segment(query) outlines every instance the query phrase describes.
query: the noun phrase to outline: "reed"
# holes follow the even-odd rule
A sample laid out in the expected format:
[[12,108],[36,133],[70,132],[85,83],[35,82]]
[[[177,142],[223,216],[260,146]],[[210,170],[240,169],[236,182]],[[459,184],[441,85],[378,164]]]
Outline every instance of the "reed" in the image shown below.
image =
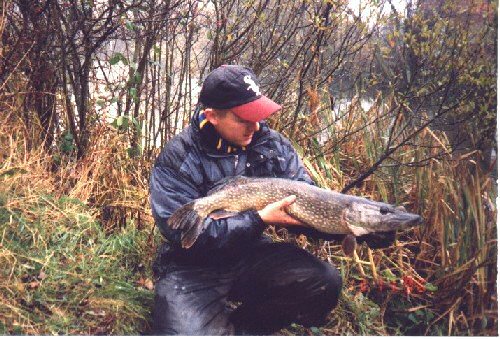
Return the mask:
[[[358,248],[355,258],[344,257],[337,244],[301,238],[297,240],[299,244],[341,268],[346,286],[343,302],[332,314],[331,328],[325,328],[326,333],[348,334],[481,335],[496,335],[498,323],[496,279],[497,274],[496,185],[491,170],[481,165],[480,151],[453,155],[445,147],[448,141],[445,134],[425,129],[413,142],[427,147],[401,146],[375,172],[350,193],[405,206],[409,210],[422,215],[426,221],[421,227],[400,233],[394,245],[387,249],[371,250],[365,246]],[[344,113],[344,120],[325,128],[331,137],[322,147],[305,139],[296,146],[314,180],[321,186],[339,190],[376,162],[387,148],[388,132],[405,124],[404,117],[388,120],[390,106],[384,103],[393,101],[387,97],[383,103],[378,97],[373,106],[365,112],[355,99]],[[305,119],[303,131],[310,133],[315,127]],[[342,141],[345,128],[358,131]],[[364,299],[364,308],[354,303],[361,295]],[[353,319],[346,321],[345,312],[355,315]],[[375,301],[375,307],[369,307],[371,301]],[[415,166],[403,166],[412,162]],[[433,160],[421,162],[424,158]],[[367,312],[373,316],[367,318]]]

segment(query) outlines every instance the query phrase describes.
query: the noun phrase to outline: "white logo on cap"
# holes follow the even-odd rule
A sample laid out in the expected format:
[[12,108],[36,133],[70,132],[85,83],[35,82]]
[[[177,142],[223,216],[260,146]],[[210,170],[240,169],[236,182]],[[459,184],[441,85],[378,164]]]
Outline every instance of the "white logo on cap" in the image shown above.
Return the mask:
[[261,95],[261,93],[259,87],[253,80],[250,76],[251,75],[246,75],[243,80],[244,80],[244,82],[250,85],[247,89],[248,90],[253,90],[256,94],[257,95]]

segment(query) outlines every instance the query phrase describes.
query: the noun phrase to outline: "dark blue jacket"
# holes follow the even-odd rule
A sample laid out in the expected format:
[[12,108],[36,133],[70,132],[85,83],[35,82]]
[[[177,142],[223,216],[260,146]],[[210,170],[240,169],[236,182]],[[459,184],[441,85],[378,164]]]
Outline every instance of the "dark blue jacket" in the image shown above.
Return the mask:
[[226,219],[212,220],[190,249],[184,251],[180,246],[180,232],[169,228],[167,224],[168,219],[176,209],[195,199],[206,196],[207,192],[221,179],[238,175],[262,177],[278,177],[304,181],[313,184],[289,140],[262,122],[251,143],[245,150],[230,148],[216,149],[210,139],[213,133],[207,135],[199,129],[196,115],[191,124],[167,144],[158,157],[152,170],[150,185],[150,198],[153,215],[156,223],[164,237],[168,239],[174,251],[199,256],[207,256],[224,253],[238,256],[244,249],[246,245],[256,241],[262,241],[262,233],[266,226],[254,209]]

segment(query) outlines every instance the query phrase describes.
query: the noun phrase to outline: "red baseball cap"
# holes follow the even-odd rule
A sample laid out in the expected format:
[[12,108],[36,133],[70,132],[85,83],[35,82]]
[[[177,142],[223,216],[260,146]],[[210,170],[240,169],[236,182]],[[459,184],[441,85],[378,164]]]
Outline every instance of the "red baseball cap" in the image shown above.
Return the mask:
[[281,106],[265,96],[261,94],[255,74],[247,67],[236,65],[223,65],[214,70],[208,75],[203,84],[200,94],[199,101],[206,107],[217,109],[229,109],[240,118],[253,122],[257,122],[266,118],[281,108]]

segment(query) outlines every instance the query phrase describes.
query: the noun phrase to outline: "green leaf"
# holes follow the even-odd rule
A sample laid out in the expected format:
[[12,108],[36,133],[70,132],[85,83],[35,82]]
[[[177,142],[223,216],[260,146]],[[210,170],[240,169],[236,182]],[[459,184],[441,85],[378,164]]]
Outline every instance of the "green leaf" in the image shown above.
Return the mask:
[[393,274],[391,270],[387,268],[381,272],[383,276],[389,280],[390,281],[396,281],[397,279],[397,277]]
[[142,79],[142,78],[141,74],[140,74],[136,72],[135,74],[134,72],[134,78],[133,80],[135,84],[140,84]]
[[140,145],[138,145],[134,147],[129,147],[127,150],[128,155],[130,158],[134,158],[140,156],[142,152],[142,149]]
[[129,30],[133,31],[136,27],[132,22],[128,21],[127,21],[125,25],[125,27]]
[[142,128],[142,124],[136,119],[137,118],[131,117],[132,124],[133,124],[138,132],[140,132]]
[[129,120],[128,117],[124,116],[119,116],[114,120],[112,124],[115,128],[122,129],[127,129],[129,124]]
[[483,330],[487,328],[486,327],[488,326],[488,320],[486,316],[484,316],[481,320],[481,327]]
[[320,335],[321,333],[322,332],[318,329],[320,328],[314,327],[310,327],[311,332],[315,335]]
[[128,61],[126,57],[121,53],[116,52],[109,60],[109,63],[112,65],[116,65],[117,63],[121,61],[124,65],[128,65]]
[[115,65],[116,64],[121,60],[119,54],[121,53],[117,53],[113,55],[112,58],[110,58],[109,62],[111,65]]
[[72,153],[75,149],[74,138],[71,132],[67,132],[62,136],[61,141],[60,146],[59,146],[62,153],[68,154]]
[[130,88],[129,93],[134,99],[137,97],[137,89],[135,88]]
[[105,100],[101,99],[98,99],[96,102],[97,105],[101,108],[103,108],[105,105]]
[[436,292],[438,289],[438,287],[430,283],[426,283],[425,286],[426,289],[431,292]]

